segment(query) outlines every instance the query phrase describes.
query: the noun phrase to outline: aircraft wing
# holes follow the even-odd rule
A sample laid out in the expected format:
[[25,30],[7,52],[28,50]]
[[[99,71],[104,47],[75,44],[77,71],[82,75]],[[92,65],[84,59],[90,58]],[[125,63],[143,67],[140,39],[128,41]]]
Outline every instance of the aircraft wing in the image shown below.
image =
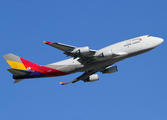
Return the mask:
[[85,82],[93,82],[99,80],[99,76],[96,74],[94,73],[101,72],[104,74],[106,73],[110,73],[108,74],[116,72],[118,71],[117,66],[104,66],[106,67],[102,67],[97,69],[86,71],[80,76],[73,80],[66,83],[64,82],[60,82],[61,85],[66,85],[70,83],[74,83],[79,81],[80,80],[84,81]]
[[87,80],[89,77],[91,75],[99,71],[95,70],[91,70],[89,71],[84,72],[81,76],[80,76],[73,80],[66,83],[64,82],[60,82],[61,85],[66,85],[70,83],[74,83],[80,80],[84,80],[82,81],[87,82]]
[[43,41],[44,43],[60,50],[64,52],[64,54],[67,54],[65,55],[70,56],[74,58],[74,59],[78,57],[79,57],[78,61],[82,64],[85,64],[93,58],[93,56],[96,52],[96,50],[93,50],[89,49],[88,45],[87,47],[77,47],[64,44],[60,43],[45,41]]
[[77,48],[74,46],[72,46],[59,43],[46,41],[42,41],[46,44],[49,45],[58,49],[65,52],[66,51],[71,50]]

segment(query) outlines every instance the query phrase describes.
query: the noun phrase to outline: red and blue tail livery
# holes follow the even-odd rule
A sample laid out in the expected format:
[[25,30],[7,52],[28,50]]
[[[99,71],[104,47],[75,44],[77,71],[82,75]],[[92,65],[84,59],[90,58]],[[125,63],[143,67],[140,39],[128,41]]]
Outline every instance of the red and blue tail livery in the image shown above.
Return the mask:
[[13,83],[15,83],[19,80],[23,79],[32,78],[49,77],[51,77],[67,75],[68,73],[63,72],[55,69],[44,66],[40,66],[40,65],[34,63],[22,58],[17,56],[13,54],[8,54],[3,56],[11,67],[10,69],[6,69],[13,74],[13,78],[17,80]]

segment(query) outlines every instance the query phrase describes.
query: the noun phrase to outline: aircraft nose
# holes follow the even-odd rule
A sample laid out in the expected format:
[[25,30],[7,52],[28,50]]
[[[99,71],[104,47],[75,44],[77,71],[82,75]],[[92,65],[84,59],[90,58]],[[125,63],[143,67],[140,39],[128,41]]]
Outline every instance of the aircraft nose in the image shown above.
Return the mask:
[[161,37],[161,41],[160,39],[161,43],[160,44],[164,41]]
[[156,46],[160,45],[164,40],[161,38],[156,38],[155,42]]
[[164,40],[161,38],[158,39],[158,44],[160,45]]

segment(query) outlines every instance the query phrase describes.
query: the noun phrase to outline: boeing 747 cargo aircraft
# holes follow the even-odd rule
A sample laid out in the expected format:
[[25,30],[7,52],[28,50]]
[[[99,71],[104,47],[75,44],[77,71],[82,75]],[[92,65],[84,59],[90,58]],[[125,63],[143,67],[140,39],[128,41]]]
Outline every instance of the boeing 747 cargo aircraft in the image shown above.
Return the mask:
[[3,56],[8,63],[11,67],[11,68],[7,70],[13,74],[13,79],[15,79],[14,83],[20,82],[21,80],[31,78],[52,77],[61,76],[70,74],[78,72],[82,72],[84,73],[80,76],[71,81],[66,83],[64,82],[60,82],[60,84],[65,85],[69,84],[70,83],[74,83],[80,80],[84,81],[85,82],[93,82],[99,80],[99,78],[97,74],[94,73],[101,72],[104,74],[109,73],[113,73],[118,71],[117,66],[113,66],[114,63],[118,62],[127,58],[135,56],[149,51],[155,48],[160,45],[163,41],[163,39],[158,37],[154,37],[149,35],[145,35],[143,36],[142,36],[123,41],[106,47],[99,50],[93,50],[88,47],[89,46],[83,47],[77,47],[63,44],[54,42],[44,41],[44,43],[48,45],[58,49],[64,52],[67,56],[71,56],[73,58],[68,59],[58,62],[42,66],[31,62],[27,60],[17,56],[11,53]]

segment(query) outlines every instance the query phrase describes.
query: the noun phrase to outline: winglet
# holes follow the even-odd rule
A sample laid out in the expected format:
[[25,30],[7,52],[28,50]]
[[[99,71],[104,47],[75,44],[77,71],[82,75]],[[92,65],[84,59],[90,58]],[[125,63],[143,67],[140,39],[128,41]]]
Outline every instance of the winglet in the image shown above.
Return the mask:
[[66,83],[65,82],[61,82],[58,84],[64,85],[71,84],[69,83],[74,83],[80,80],[80,79],[77,78],[73,80]]
[[63,85],[67,84],[65,82],[60,82],[59,84]]
[[48,44],[52,43],[53,42],[47,41],[43,41],[43,43]]

